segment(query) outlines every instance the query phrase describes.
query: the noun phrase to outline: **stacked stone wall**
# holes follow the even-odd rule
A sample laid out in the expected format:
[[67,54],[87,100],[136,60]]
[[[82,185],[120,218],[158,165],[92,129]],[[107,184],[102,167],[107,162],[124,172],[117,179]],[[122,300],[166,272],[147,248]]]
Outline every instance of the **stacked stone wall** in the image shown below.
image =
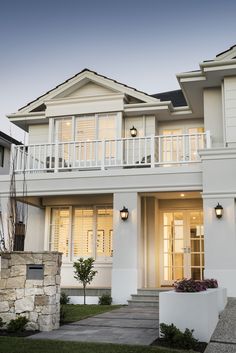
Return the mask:
[[[0,316],[6,324],[12,319],[15,319],[19,316],[25,316],[29,321],[26,328],[30,330],[50,331],[59,327],[60,317],[60,286],[61,278],[60,274],[61,266],[61,253],[55,252],[45,252],[41,253],[29,252],[14,252],[10,253],[1,253],[0,286]],[[27,265],[43,265],[43,279],[27,279]]]

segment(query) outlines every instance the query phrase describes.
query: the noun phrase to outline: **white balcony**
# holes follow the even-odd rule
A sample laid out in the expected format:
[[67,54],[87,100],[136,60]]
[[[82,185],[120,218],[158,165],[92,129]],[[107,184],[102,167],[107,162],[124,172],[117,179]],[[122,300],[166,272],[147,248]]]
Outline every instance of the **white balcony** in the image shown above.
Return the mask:
[[29,145],[13,145],[12,150],[12,168],[17,173],[59,172],[66,171],[99,170],[103,170],[111,168],[138,168],[149,167],[153,168],[163,166],[169,167],[174,165],[180,166],[191,163],[198,163],[200,160],[197,150],[211,147],[210,133],[208,131],[204,133],[173,135],[165,135],[105,140],[74,141]]

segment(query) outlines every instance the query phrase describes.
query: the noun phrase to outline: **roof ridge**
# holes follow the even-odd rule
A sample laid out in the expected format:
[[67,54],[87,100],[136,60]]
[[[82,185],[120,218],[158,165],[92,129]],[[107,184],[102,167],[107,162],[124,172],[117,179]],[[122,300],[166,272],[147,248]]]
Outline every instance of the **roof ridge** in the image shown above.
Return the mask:
[[94,74],[98,76],[114,82],[123,86],[134,90],[135,91],[143,94],[153,98],[152,95],[148,94],[145,92],[137,89],[131,86],[127,85],[123,83],[113,79],[107,76],[100,74],[95,71],[91,70],[87,68],[85,68],[79,72],[71,77],[67,79],[53,88],[42,95],[33,100],[24,106],[17,110],[20,111],[35,102],[47,95],[58,88],[59,87],[70,81],[84,72],[86,72],[86,71]]

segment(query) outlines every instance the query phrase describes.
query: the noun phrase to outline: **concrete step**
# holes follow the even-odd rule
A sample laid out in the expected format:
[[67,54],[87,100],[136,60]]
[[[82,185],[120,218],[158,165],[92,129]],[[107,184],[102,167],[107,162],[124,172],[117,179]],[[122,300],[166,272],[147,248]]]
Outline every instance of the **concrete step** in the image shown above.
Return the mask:
[[132,300],[128,300],[128,305],[134,307],[159,307],[159,301],[150,300],[146,300],[130,299]]
[[143,289],[138,289],[137,291],[138,295],[144,295],[155,296],[159,296],[159,293],[164,291],[173,290],[173,288],[172,287],[168,287],[166,288],[151,289],[141,288]]
[[132,300],[150,301],[160,302],[159,301],[159,296],[155,295],[143,294],[132,294],[131,296]]

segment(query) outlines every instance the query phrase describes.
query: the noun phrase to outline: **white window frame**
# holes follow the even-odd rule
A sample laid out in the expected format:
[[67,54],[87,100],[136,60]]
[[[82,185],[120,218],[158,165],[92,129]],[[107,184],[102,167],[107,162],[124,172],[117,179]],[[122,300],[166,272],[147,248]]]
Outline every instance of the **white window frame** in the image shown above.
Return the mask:
[[54,117],[49,119],[49,142],[53,143],[57,143],[58,142],[55,137],[57,135],[55,130],[57,129],[56,126],[56,121],[57,121],[61,119],[67,120],[65,119],[71,119],[72,123],[72,141],[75,141],[76,119],[80,117],[93,116],[95,120],[95,140],[98,139],[99,133],[99,125],[98,120],[99,122],[99,116],[103,116],[107,115],[107,116],[111,115],[115,115],[115,139],[120,138],[121,138],[121,118],[122,118],[121,114],[118,113],[120,112],[108,112],[106,113],[95,113],[91,114],[75,115],[64,116],[58,117]]
[[[98,257],[97,254],[97,209],[108,208],[113,210],[112,204],[100,204],[96,205],[75,205],[71,206],[67,205],[60,205],[50,206],[46,208],[46,216],[47,214],[46,221],[47,223],[45,227],[45,250],[50,250],[51,230],[52,210],[56,208],[69,208],[69,223],[68,246],[68,257],[63,256],[63,263],[73,263],[80,255],[74,257],[73,254],[73,212],[75,208],[86,209],[93,209],[93,235],[94,233],[92,249],[93,247],[92,256],[94,258],[96,263],[112,263],[113,261],[112,257]],[[85,256],[82,257],[86,258]]]

